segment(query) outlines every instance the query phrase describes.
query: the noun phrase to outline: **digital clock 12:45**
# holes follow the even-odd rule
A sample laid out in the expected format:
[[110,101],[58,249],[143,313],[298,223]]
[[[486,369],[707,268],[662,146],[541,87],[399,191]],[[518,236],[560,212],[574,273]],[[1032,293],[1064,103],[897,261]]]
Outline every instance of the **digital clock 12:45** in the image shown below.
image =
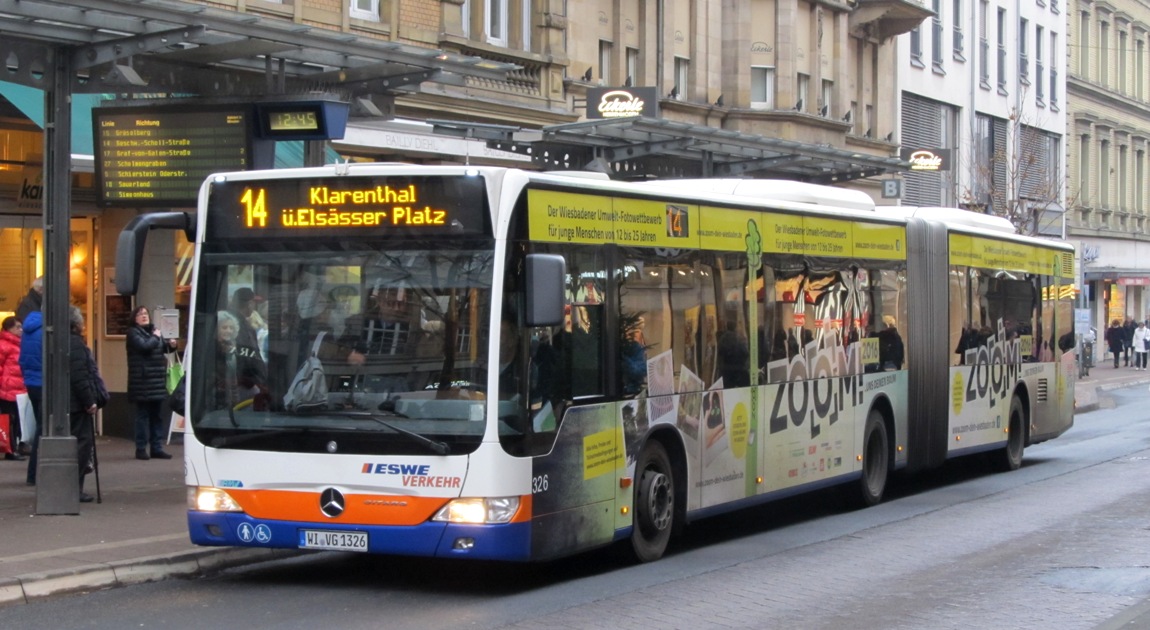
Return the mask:
[[319,122],[316,111],[310,110],[298,110],[272,111],[268,113],[269,130],[274,131],[317,131],[319,127]]

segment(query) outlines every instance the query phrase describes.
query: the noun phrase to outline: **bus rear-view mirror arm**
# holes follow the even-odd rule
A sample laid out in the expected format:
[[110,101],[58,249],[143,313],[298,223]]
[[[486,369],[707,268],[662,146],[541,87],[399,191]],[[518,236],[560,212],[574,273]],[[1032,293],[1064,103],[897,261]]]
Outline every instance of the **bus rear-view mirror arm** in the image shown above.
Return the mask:
[[531,327],[556,326],[563,322],[565,278],[566,274],[564,257],[553,254],[528,254],[526,258],[526,279],[527,283],[526,306],[526,325]]
[[119,235],[117,244],[115,282],[116,290],[123,295],[133,295],[137,292],[140,272],[148,232],[153,229],[183,230],[189,242],[195,242],[195,223],[192,215],[184,212],[162,212],[140,215],[129,222]]

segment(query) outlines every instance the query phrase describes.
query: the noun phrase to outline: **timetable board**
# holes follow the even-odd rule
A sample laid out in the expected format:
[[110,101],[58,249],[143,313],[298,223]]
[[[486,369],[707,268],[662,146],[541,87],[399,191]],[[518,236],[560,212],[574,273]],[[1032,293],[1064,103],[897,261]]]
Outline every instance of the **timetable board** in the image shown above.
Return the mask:
[[253,169],[252,140],[252,109],[247,105],[202,107],[188,106],[172,106],[93,109],[93,126],[96,138],[96,166],[98,202],[106,206],[194,207],[200,186],[209,175],[219,172]]

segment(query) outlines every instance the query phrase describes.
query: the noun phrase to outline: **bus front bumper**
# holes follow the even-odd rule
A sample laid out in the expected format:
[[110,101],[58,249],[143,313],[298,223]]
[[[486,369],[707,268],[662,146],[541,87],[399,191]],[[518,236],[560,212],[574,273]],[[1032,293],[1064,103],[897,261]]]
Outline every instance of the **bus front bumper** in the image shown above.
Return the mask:
[[470,525],[434,522],[428,522],[413,526],[350,525],[325,522],[308,522],[256,519],[240,512],[211,512],[188,510],[188,524],[191,541],[197,545],[292,549],[314,549],[358,551],[377,554],[515,561],[530,560],[530,522],[490,525]]

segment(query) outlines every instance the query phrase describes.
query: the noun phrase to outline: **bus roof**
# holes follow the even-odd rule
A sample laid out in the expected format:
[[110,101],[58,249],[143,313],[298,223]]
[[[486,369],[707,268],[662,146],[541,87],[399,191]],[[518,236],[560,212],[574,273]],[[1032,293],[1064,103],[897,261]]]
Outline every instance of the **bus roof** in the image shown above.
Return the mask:
[[839,209],[870,211],[875,209],[874,201],[865,193],[860,191],[787,180],[759,179],[678,179],[643,182],[642,186],[667,190],[688,190],[694,193],[720,194],[753,198],[758,200],[783,201],[800,203]]
[[1016,226],[1004,217],[949,207],[888,206],[880,206],[877,211],[888,216],[913,217],[928,219],[954,225],[960,225],[1008,234],[1017,234]]

